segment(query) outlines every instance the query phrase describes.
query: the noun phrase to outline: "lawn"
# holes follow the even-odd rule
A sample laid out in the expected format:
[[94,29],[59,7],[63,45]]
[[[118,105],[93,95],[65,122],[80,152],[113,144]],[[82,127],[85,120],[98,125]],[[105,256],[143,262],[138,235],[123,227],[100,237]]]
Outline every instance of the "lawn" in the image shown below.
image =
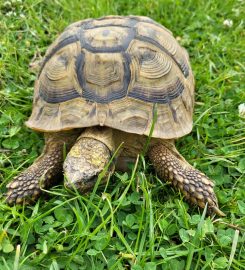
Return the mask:
[[[245,103],[244,56],[245,43],[244,30],[245,5],[244,1],[234,0],[199,1],[161,0],[150,1],[74,0],[16,0],[6,1],[0,0],[0,191],[0,269],[6,270],[47,269],[92,269],[96,270],[109,269],[156,270],[245,269],[245,121],[239,114],[238,105]],[[193,132],[177,141],[177,147],[187,160],[214,180],[216,192],[221,210],[226,213],[226,217],[208,216],[202,210],[188,205],[179,192],[175,192],[170,184],[161,182],[157,177],[151,165],[141,156],[129,174],[115,173],[106,186],[98,186],[89,194],[85,195],[69,192],[61,184],[48,191],[34,205],[14,206],[10,207],[5,202],[6,184],[34,161],[43,148],[43,136],[27,128],[24,124],[31,112],[35,73],[28,68],[30,61],[39,54],[44,55],[47,48],[58,34],[70,23],[90,17],[98,17],[110,14],[126,15],[131,14],[148,16],[170,29],[189,53],[196,81],[196,100]]]

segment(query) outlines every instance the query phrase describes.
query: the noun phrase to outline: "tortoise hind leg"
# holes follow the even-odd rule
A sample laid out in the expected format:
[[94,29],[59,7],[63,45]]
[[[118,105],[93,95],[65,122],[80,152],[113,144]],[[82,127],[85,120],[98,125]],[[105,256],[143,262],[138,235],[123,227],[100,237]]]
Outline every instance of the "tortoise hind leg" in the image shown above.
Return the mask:
[[198,205],[202,208],[204,208],[206,203],[208,203],[208,208],[210,212],[214,212],[220,216],[224,216],[224,214],[218,207],[217,199],[214,193],[213,188],[214,184],[209,178],[199,171],[193,167],[179,154],[173,144],[169,143],[161,143],[155,145],[149,150],[148,155],[156,171],[160,178],[168,180],[183,193],[186,198],[191,202]]
[[21,173],[10,182],[7,186],[8,189],[6,201],[10,204],[28,202],[33,201],[37,199],[41,193],[41,188],[47,188],[55,184],[57,181],[58,176],[62,173],[63,153],[63,145],[65,144],[69,148],[73,145],[78,135],[76,132],[70,132],[48,133],[45,134],[45,146],[42,153],[35,161],[31,166]]

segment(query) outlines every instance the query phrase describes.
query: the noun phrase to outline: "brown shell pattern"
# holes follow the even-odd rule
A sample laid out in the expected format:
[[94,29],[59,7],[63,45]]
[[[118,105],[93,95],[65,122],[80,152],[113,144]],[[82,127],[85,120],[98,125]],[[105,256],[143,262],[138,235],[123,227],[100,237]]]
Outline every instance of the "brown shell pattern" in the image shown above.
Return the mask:
[[169,30],[147,17],[131,16],[126,17],[116,16],[109,16],[98,19],[87,19],[70,25],[54,42],[48,49],[35,85],[34,102],[32,114],[26,124],[33,129],[46,132],[56,131],[100,125],[110,127],[131,133],[149,135],[152,124],[155,118],[153,137],[160,138],[178,138],[190,132],[192,128],[192,118],[194,98],[194,80],[186,50],[180,46]]

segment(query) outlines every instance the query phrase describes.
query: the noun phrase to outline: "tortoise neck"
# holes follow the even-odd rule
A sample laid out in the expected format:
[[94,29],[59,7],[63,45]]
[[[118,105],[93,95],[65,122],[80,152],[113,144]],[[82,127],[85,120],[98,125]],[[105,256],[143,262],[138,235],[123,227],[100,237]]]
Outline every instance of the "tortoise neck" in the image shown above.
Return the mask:
[[112,129],[108,127],[104,127],[96,126],[97,127],[92,127],[86,128],[86,130],[79,136],[78,140],[80,140],[82,138],[92,138],[103,143],[108,147],[111,152],[114,152],[116,148],[116,146],[113,137],[113,129]]

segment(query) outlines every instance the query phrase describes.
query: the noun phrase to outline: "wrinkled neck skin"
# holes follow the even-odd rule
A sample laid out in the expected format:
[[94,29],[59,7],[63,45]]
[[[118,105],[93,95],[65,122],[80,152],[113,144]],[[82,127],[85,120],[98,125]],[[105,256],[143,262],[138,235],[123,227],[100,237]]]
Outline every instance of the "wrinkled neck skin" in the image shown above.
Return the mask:
[[[116,169],[122,171],[128,171],[128,163],[134,163],[136,159],[138,154],[142,153],[148,141],[148,137],[144,135],[140,135],[128,133],[119,130],[113,129],[106,127],[90,127],[83,132],[78,139],[83,137],[84,138],[92,138],[96,140],[100,141],[106,145],[110,150],[112,156],[117,150],[116,159]],[[148,148],[149,149],[156,144],[163,143],[173,150],[175,151],[174,140],[166,140],[151,138],[149,143]]]

